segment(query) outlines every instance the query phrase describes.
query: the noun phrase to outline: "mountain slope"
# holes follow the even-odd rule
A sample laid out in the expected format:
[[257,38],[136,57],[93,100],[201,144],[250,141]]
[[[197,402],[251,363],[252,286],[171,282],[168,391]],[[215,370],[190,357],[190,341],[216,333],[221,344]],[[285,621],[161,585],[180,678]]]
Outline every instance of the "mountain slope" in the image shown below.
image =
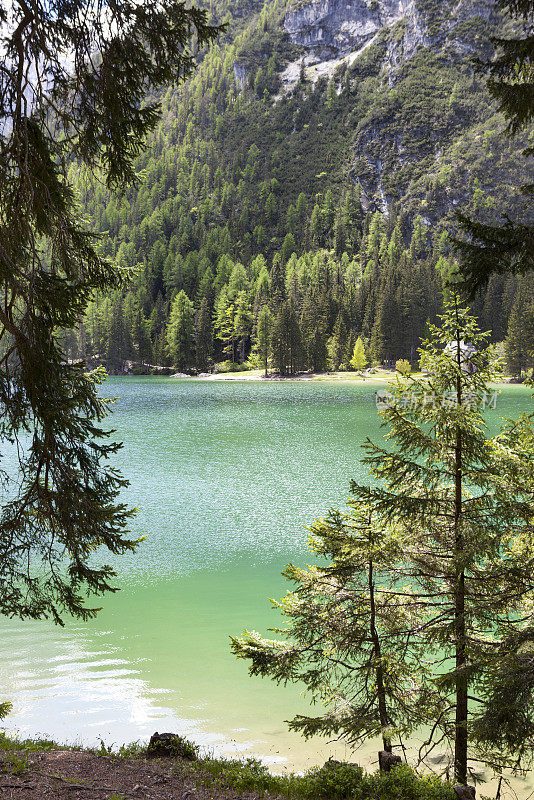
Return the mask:
[[[100,356],[117,369],[125,358],[177,363],[166,335],[174,298],[184,290],[198,318],[208,319],[207,354],[195,357],[198,369],[225,358],[246,357],[255,343],[260,309],[267,304],[276,323],[286,303],[284,342],[298,338],[298,368],[346,364],[356,337],[361,334],[373,359],[391,361],[403,355],[413,359],[419,338],[439,310],[442,275],[448,271],[449,246],[444,232],[454,227],[454,210],[458,208],[490,216],[521,206],[516,187],[527,181],[520,143],[502,137],[503,124],[473,66],[472,57],[491,55],[490,35],[507,28],[488,0],[314,0],[310,3],[276,0],[261,5],[243,0],[211,9],[217,21],[229,21],[228,33],[205,55],[195,75],[184,85],[161,96],[162,118],[138,164],[144,181],[121,198],[112,198],[101,185],[76,175],[80,196],[96,230],[107,232],[102,246],[122,264],[138,268],[137,276],[120,295],[97,299],[79,336],[70,340],[72,355]],[[503,339],[516,294],[516,280],[498,278],[477,305],[484,325],[492,328],[495,340]],[[272,364],[284,372],[286,363]]]

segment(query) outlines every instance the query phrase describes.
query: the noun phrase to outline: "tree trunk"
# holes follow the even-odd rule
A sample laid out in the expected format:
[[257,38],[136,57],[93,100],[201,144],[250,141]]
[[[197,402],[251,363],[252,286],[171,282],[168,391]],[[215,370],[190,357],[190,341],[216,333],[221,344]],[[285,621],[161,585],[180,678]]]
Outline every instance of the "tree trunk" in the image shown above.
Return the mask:
[[381,650],[380,639],[376,627],[375,586],[374,581],[373,562],[371,558],[369,562],[369,582],[370,604],[370,632],[373,645],[373,651],[375,662],[375,673],[377,690],[379,717],[382,733],[384,751],[388,753],[392,752],[391,740],[385,732],[389,725],[389,720],[387,712],[386,694],[384,684],[383,669],[381,659]]
[[[465,574],[463,568],[456,573],[455,586],[455,605],[454,616],[456,675],[455,749],[454,764],[455,779],[462,785],[467,785],[467,761],[468,739],[467,721],[468,715],[468,682],[465,669],[467,659],[466,650],[465,593]],[[456,558],[463,556],[465,545],[461,524],[462,504],[462,433],[457,427],[456,435],[454,473],[455,473],[454,523],[455,553]],[[462,394],[461,379],[459,375],[456,383],[458,408],[463,401]],[[461,365],[460,345],[458,340],[458,364]]]

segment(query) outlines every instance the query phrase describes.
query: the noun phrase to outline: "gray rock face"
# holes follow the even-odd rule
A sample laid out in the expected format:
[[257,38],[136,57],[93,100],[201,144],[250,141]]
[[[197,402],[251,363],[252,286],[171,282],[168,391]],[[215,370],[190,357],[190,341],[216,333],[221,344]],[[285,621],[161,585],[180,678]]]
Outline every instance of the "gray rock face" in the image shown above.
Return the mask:
[[238,61],[234,61],[233,68],[234,79],[237,86],[241,89],[244,87],[248,76],[248,70],[246,66]]
[[360,49],[383,27],[391,24],[404,16],[409,6],[413,4],[413,0],[344,0],[311,0],[311,2],[295,5],[289,9],[285,16],[284,27],[294,43],[320,51],[325,58],[339,57]]
[[[405,28],[403,35],[390,49],[389,58],[392,65],[411,57],[419,47],[433,45],[435,36],[424,15],[424,8],[419,0],[311,0],[307,2],[297,1],[289,7],[284,20],[284,27],[293,42],[306,48],[321,60],[337,59],[360,50],[384,28],[389,27],[400,20],[404,20]],[[494,6],[494,0],[459,0],[454,3],[450,0],[442,0],[441,13],[443,17],[443,24],[439,26],[441,34],[450,32],[465,19],[477,15],[488,18]]]
[[284,26],[294,43],[318,50],[326,57],[342,55],[362,46],[381,28],[378,14],[370,10],[364,0],[312,0],[312,2],[288,11],[285,17]]

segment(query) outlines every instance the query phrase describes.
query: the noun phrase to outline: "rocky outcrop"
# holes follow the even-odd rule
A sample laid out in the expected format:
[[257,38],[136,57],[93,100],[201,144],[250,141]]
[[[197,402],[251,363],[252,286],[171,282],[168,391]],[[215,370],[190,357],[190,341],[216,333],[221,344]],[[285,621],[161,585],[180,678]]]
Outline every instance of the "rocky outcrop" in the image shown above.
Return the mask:
[[377,13],[372,11],[363,0],[313,0],[312,2],[290,9],[285,16],[284,27],[294,43],[320,51],[327,58],[344,55],[359,48],[379,30],[380,22]]
[[285,15],[284,27],[294,43],[317,50],[326,58],[341,57],[362,48],[382,28],[402,18],[406,13],[408,6],[413,5],[413,0],[357,0],[311,0],[311,2],[293,5]]
[[[308,81],[314,82],[321,78],[334,78],[339,69],[338,92],[342,87],[341,80],[352,80],[355,85],[371,68],[379,79],[377,89],[387,107],[393,109],[388,117],[378,111],[366,122],[358,122],[354,139],[354,158],[349,177],[360,193],[364,208],[388,214],[391,203],[398,200],[405,174],[413,175],[412,165],[420,163],[422,157],[437,165],[441,153],[444,131],[438,132],[439,127],[421,131],[421,121],[407,122],[398,118],[393,125],[395,86],[404,80],[411,61],[421,55],[421,64],[427,56],[421,51],[427,49],[445,61],[470,63],[472,54],[491,58],[491,47],[487,33],[496,27],[495,0],[290,0],[282,25],[293,44],[300,47],[300,55],[281,71],[282,93],[292,91],[302,71]],[[450,207],[461,201],[447,193],[441,205]],[[358,73],[357,63],[362,64],[362,72]],[[401,175],[398,181],[391,179],[397,174]],[[486,54],[482,47],[490,47]]]
[[236,60],[233,65],[233,69],[234,79],[236,84],[239,89],[243,89],[246,83],[248,76],[249,72],[246,66],[242,63]]
[[[428,48],[452,60],[470,58],[473,53],[481,54],[480,41],[496,21],[492,19],[496,0],[344,0],[295,0],[288,8],[283,25],[293,43],[303,48],[299,59],[286,66],[281,75],[283,89],[289,92],[303,69],[308,80],[334,76],[338,67],[355,65],[365,50],[376,46],[383,83],[393,89],[403,72],[403,67],[423,49]],[[391,195],[391,182],[386,179],[422,157],[420,151],[407,146],[401,129],[390,130],[390,120],[377,114],[367,125],[360,125],[356,133],[354,163],[349,175],[370,210],[376,209],[387,215],[390,204],[396,195]],[[425,140],[427,149],[432,147],[431,133]],[[435,139],[436,153],[440,147]],[[454,198],[446,201],[454,205]]]
[[440,0],[438,16],[434,9],[430,14],[428,6],[423,0],[311,0],[304,2],[299,0],[290,5],[284,19],[284,28],[294,43],[307,49],[318,61],[335,60],[359,51],[383,29],[390,28],[399,21],[404,20],[404,29],[401,37],[389,41],[388,57],[392,67],[411,57],[419,47],[432,46],[439,41],[457,44],[457,49],[464,52],[469,51],[469,43],[463,43],[461,37],[455,37],[456,30],[460,30],[466,20],[474,17],[489,18],[495,5],[494,0]]

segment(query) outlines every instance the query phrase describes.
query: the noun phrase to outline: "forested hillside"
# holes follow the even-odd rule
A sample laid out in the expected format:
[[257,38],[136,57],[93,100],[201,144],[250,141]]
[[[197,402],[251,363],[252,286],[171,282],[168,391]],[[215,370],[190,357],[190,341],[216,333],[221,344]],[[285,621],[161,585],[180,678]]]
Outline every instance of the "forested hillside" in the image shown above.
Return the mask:
[[[67,335],[68,356],[104,362],[110,371],[122,371],[126,361],[202,372],[223,361],[264,365],[278,372],[349,368],[355,342],[361,337],[371,361],[389,363],[403,357],[415,362],[420,338],[440,310],[442,282],[453,264],[450,241],[459,208],[484,219],[500,218],[506,211],[522,212],[518,186],[527,182],[523,142],[504,138],[503,125],[472,58],[492,56],[491,35],[510,26],[487,0],[454,2],[429,0],[368,0],[303,2],[226,0],[210,7],[214,20],[229,25],[217,44],[202,54],[199,68],[188,82],[161,95],[162,119],[136,163],[140,184],[118,197],[71,165],[83,209],[93,229],[103,234],[102,249],[132,274],[122,290],[95,297],[80,328]],[[534,348],[534,280],[495,276],[474,309],[496,342],[506,338],[510,369],[515,375],[530,364],[528,350]]]

